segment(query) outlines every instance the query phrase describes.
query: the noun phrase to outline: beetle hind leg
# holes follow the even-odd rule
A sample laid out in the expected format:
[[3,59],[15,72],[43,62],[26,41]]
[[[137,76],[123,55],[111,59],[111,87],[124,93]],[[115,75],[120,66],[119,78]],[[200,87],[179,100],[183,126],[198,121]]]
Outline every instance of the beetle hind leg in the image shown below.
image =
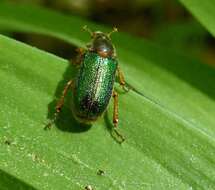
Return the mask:
[[65,86],[60,99],[59,99],[55,108],[55,111],[53,119],[51,119],[47,125],[46,125],[44,129],[50,129],[52,126],[56,121],[60,112],[61,112],[62,108],[64,104],[65,97],[68,92],[69,88],[72,88],[73,84],[73,80],[69,80],[71,81],[67,82],[66,86]]
[[122,143],[125,139],[123,135],[118,132],[117,128],[119,119],[118,116],[118,93],[114,90],[113,89],[113,93],[112,97],[114,98],[114,103],[113,118],[113,124],[114,126],[113,131],[117,136],[120,140],[119,142]]

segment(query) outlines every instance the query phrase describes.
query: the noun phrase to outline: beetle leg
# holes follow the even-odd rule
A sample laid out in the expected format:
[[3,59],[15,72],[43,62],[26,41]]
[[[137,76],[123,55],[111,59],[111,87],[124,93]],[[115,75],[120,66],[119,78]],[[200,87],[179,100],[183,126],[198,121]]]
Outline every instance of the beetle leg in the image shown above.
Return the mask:
[[67,93],[69,89],[69,88],[73,86],[73,81],[71,80],[68,82],[67,82],[66,86],[65,86],[62,94],[60,99],[59,99],[55,108],[54,118],[51,120],[50,121],[45,127],[45,129],[51,128],[51,127],[55,122],[56,121],[58,116],[61,111],[64,104],[64,100]]
[[79,67],[82,61],[83,56],[86,50],[83,48],[78,48],[76,49],[77,55],[76,54],[75,58],[71,59],[70,62],[71,64],[77,67]]
[[123,90],[127,92],[130,90],[128,89],[130,88],[126,87],[126,84],[123,72],[121,70],[118,65],[117,70],[118,75],[119,79],[119,82]]
[[69,88],[72,87],[73,83],[73,81],[71,80],[68,82],[67,82],[66,86],[65,86],[61,97],[58,102],[56,106],[56,113],[62,112],[61,111],[61,110],[63,106],[65,97],[67,93]]
[[117,130],[116,127],[117,129],[119,119],[118,116],[118,94],[114,89],[113,91],[113,95],[112,95],[114,99],[114,104],[113,117],[114,131],[116,134],[121,140],[122,143],[125,139]]
[[113,121],[114,127],[117,127],[118,123],[118,94],[114,89],[113,94],[114,95],[112,95],[114,99],[114,104],[113,117]]

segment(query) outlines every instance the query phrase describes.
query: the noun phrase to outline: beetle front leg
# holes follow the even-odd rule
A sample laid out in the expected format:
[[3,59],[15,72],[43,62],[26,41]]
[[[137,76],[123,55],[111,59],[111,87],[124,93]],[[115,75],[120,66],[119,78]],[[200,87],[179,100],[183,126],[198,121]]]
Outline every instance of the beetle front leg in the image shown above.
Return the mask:
[[68,92],[69,88],[73,86],[73,81],[71,80],[68,82],[67,82],[66,86],[65,86],[62,94],[61,97],[57,103],[56,107],[55,108],[54,118],[45,126],[45,129],[50,129],[57,119],[58,116],[61,111],[64,104],[64,100],[66,95]]
[[114,131],[119,138],[121,139],[121,144],[125,139],[117,130],[118,123],[119,119],[118,114],[119,113],[118,108],[118,94],[114,89],[113,91],[113,95],[112,95],[114,99],[114,106],[113,115],[113,119]]
[[118,65],[117,70],[118,75],[119,79],[119,82],[123,90],[127,92],[130,90],[128,89],[130,88],[126,87],[126,84],[123,72],[121,70]]
[[86,50],[83,48],[77,48],[76,50],[77,54],[74,59],[71,59],[70,62],[71,64],[77,67],[79,67],[82,61],[83,57],[84,54]]

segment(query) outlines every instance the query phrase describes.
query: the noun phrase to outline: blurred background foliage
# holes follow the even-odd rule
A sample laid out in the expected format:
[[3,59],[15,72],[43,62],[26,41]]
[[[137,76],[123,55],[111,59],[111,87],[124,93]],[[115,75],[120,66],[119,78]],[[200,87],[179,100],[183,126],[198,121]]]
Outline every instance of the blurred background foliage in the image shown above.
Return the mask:
[[[115,26],[121,31],[142,37],[158,44],[162,47],[174,49],[176,51],[184,53],[200,58],[203,62],[211,65],[215,65],[215,40],[178,1],[174,0],[104,0],[37,0],[10,0],[10,2],[19,3],[35,4],[53,9],[66,14],[82,16],[99,24]],[[53,53],[64,58],[71,58],[74,52],[75,47],[74,47],[59,40],[44,36],[32,34],[14,33],[11,35],[16,39]]]

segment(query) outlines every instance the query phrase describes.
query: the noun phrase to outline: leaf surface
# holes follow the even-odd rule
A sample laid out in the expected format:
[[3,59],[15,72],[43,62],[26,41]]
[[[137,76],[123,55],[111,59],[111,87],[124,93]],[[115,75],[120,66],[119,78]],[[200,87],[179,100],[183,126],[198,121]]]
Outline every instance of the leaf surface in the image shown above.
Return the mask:
[[[215,79],[214,70],[194,59],[154,45],[144,40],[128,36],[124,34],[116,34],[113,40],[116,45],[120,64],[124,71],[127,80],[135,89],[125,94],[116,86],[120,94],[120,117],[119,130],[126,136],[126,142],[120,145],[115,142],[110,134],[112,115],[112,104],[110,104],[107,114],[96,122],[90,129],[85,129],[73,120],[71,114],[69,98],[57,124],[52,130],[48,131],[43,130],[47,115],[54,110],[55,99],[59,97],[65,83],[74,76],[75,70],[69,67],[67,61],[58,57],[15,41],[4,36],[0,36],[0,71],[1,95],[0,133],[2,141],[0,156],[0,175],[4,176],[0,182],[1,186],[8,188],[9,181],[18,180],[22,189],[34,188],[39,189],[82,189],[89,184],[96,189],[193,189],[213,189],[215,178],[214,166],[215,144],[214,140],[215,134],[214,124],[215,92],[214,85]],[[14,7],[7,4],[0,4],[0,27],[9,30],[38,33],[56,37],[82,47],[90,36],[80,32],[80,27],[87,24],[95,28],[99,27],[78,18],[65,16],[40,8],[21,6]],[[104,176],[96,175],[99,169],[106,171]],[[100,27],[102,31],[107,29]]]
[[208,31],[214,36],[215,36],[215,27],[214,23],[215,15],[214,9],[215,5],[215,1],[211,0],[203,0],[205,1],[197,0],[180,0],[181,3],[195,16]]

